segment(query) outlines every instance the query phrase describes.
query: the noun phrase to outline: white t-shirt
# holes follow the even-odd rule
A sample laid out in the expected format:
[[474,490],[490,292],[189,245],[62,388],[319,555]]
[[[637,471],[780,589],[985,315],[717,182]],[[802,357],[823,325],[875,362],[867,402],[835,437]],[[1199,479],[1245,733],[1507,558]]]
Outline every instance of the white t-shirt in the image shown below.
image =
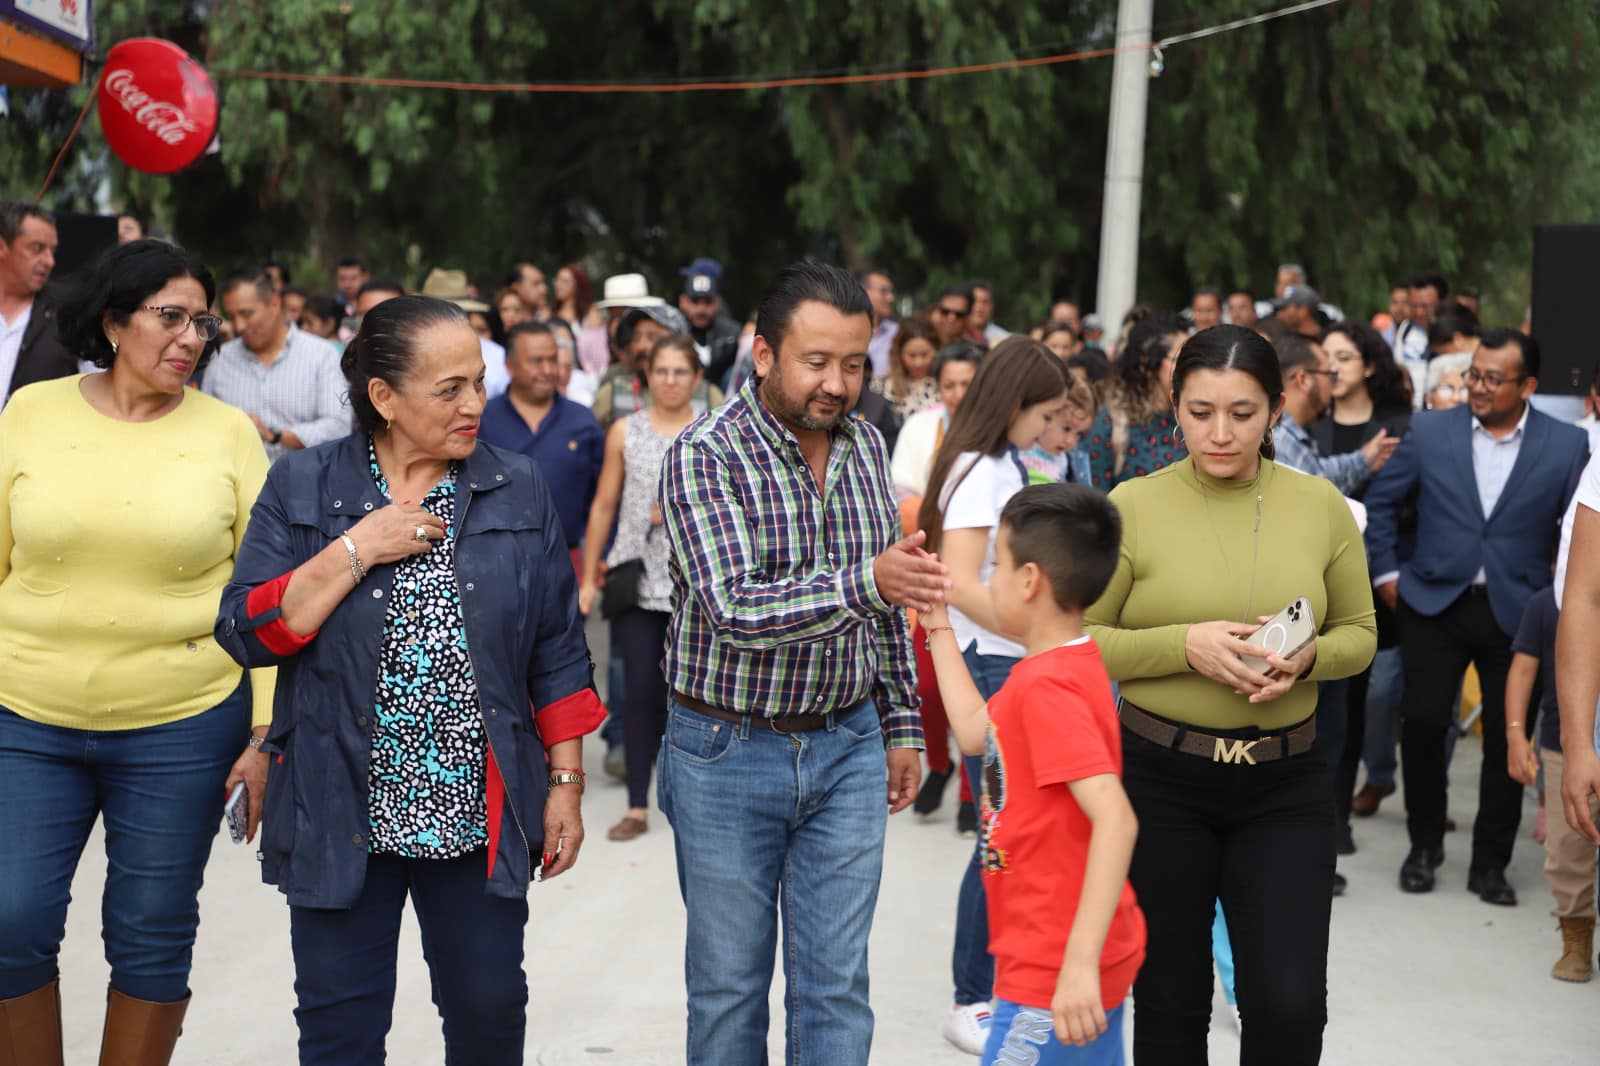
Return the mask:
[[[943,531],[985,528],[988,532],[987,545],[979,573],[980,582],[987,588],[996,564],[996,537],[1001,513],[1005,505],[1025,484],[1022,470],[1011,455],[985,456],[975,452],[963,452],[956,460],[941,491],[941,503],[944,515]],[[1023,646],[982,628],[951,605],[948,612],[959,644],[964,650],[976,641],[979,654],[1022,658],[1027,651]]]
[[1558,611],[1562,605],[1573,529],[1579,504],[1600,513],[1600,450],[1596,450],[1600,443],[1600,426],[1585,427],[1590,433],[1591,456],[1581,476],[1577,487],[1562,520],[1554,584],[1556,604]]

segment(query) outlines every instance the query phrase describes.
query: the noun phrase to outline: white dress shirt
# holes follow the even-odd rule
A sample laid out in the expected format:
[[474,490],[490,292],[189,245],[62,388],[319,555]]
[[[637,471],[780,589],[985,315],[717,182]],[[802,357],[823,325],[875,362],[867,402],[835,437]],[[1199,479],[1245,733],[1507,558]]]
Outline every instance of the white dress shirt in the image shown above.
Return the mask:
[[[246,412],[257,415],[270,432],[292,431],[307,448],[343,437],[353,430],[353,412],[348,402],[348,385],[340,367],[340,352],[331,344],[290,324],[282,349],[270,365],[263,363],[239,337],[223,345],[207,367],[202,380],[201,391]],[[270,459],[275,459],[288,450],[280,443],[265,445]]]
[[15,319],[9,321],[0,314],[0,410],[3,410],[10,391],[10,386],[19,358],[22,341],[30,322],[34,304],[31,300]]

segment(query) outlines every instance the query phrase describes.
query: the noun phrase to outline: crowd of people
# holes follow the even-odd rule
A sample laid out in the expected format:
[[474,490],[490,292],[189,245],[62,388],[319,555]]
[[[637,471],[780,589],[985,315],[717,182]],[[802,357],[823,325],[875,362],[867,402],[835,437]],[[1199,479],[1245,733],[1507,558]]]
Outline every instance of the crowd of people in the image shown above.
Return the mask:
[[[522,1062],[528,884],[570,870],[583,848],[583,738],[598,729],[628,805],[606,836],[619,847],[650,830],[651,795],[671,828],[686,911],[687,1061],[736,1065],[764,1060],[774,951],[782,938],[791,1063],[865,1063],[873,1032],[866,963],[889,815],[933,816],[955,778],[955,826],[974,841],[959,881],[944,1039],[989,1063],[1121,1063],[1123,1005],[1135,998],[1133,1045],[1139,1063],[1205,1063],[1214,958],[1226,973],[1247,1064],[1317,1063],[1324,1043],[1330,917],[1359,824],[1403,783],[1410,850],[1396,876],[1404,893],[1434,891],[1451,829],[1446,774],[1468,701],[1484,742],[1464,886],[1489,905],[1519,902],[1507,872],[1530,787],[1561,935],[1555,978],[1592,979],[1600,755],[1594,741],[1600,662],[1586,647],[1600,617],[1599,376],[1580,426],[1538,409],[1539,345],[1526,328],[1481,327],[1476,298],[1430,271],[1394,288],[1382,312],[1347,316],[1287,263],[1269,295],[1202,284],[1184,309],[1136,307],[1112,328],[1065,298],[1012,334],[999,324],[1008,300],[984,280],[941,288],[917,311],[886,272],[800,262],[784,269],[743,323],[723,305],[723,264],[694,259],[673,299],[653,294],[644,275],[514,263],[497,287],[442,266],[413,287],[342,258],[327,293],[297,287],[281,261],[224,275],[133,225],[90,269],[51,285],[58,235],[43,208],[0,204],[0,687],[0,1043],[19,1063],[61,1063],[58,958],[76,860],[95,821],[106,824],[107,1062],[166,1064],[184,1022],[203,868],[221,822],[260,842],[264,878],[288,897],[302,1063],[381,1063],[395,992],[395,942],[407,897],[418,917],[451,1062]],[[585,634],[599,617],[610,629],[604,706]]]

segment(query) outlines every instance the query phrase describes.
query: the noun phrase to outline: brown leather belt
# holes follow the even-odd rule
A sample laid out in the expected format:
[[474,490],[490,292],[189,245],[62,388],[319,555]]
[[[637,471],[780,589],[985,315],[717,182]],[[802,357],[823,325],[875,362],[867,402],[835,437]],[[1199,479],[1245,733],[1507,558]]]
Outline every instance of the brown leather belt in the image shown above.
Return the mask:
[[1164,748],[1216,762],[1240,765],[1254,765],[1301,755],[1311,750],[1316,735],[1314,715],[1300,724],[1283,731],[1269,732],[1256,737],[1224,737],[1164,720],[1125,700],[1119,702],[1119,717],[1123,725],[1136,735]]
[[674,700],[683,706],[702,715],[723,721],[738,724],[748,721],[752,727],[785,734],[815,730],[827,726],[835,717],[833,713],[803,713],[774,716],[737,714],[714,707],[674,689],[672,694]]

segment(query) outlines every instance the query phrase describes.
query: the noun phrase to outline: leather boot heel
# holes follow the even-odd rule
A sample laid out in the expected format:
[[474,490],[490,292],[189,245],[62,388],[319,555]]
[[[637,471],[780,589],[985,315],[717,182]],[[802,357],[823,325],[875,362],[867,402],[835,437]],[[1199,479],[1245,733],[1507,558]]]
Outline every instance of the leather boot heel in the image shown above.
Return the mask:
[[182,1028],[182,1023],[191,997],[172,1003],[156,1003],[135,999],[112,989],[108,992],[108,1004],[99,1066],[168,1066]]
[[63,1066],[63,1049],[59,979],[21,996],[0,1001],[0,1066]]

